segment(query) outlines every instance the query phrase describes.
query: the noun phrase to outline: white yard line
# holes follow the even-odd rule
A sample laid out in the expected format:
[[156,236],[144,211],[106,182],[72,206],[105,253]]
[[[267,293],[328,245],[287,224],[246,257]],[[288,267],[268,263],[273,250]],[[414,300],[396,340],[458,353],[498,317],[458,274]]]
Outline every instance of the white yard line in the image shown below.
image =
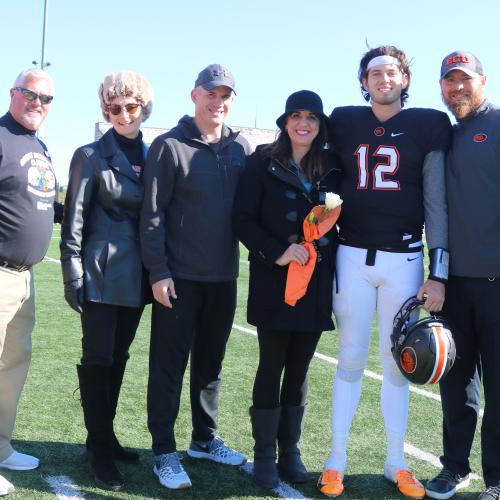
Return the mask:
[[[287,482],[280,481],[278,487],[274,488],[272,491],[280,497],[286,499],[308,499],[302,493],[291,486]],[[248,462],[240,468],[244,471],[249,475],[253,475],[253,462]]]
[[[405,443],[404,446],[405,452],[416,458],[429,463],[438,468],[442,467],[441,463],[438,457],[432,454],[419,449],[409,443]],[[410,391],[425,397],[439,401],[440,401],[439,395],[433,393],[410,385]],[[315,352],[314,356],[329,363],[337,365],[338,363],[338,359]],[[236,324],[232,324],[234,329],[242,332],[257,336],[257,331]],[[365,370],[364,375],[375,380],[382,381],[383,377],[376,373],[369,370]],[[476,474],[471,474],[471,479],[481,479],[481,477]],[[481,408],[481,416],[483,410]]]
[[58,259],[56,259],[46,256],[45,255],[44,260],[45,260],[49,262],[56,263],[60,263],[60,260]]
[[78,488],[73,482],[71,478],[63,475],[64,476],[49,476],[44,478],[49,484],[52,489],[59,500],[78,500],[85,499],[85,495]]

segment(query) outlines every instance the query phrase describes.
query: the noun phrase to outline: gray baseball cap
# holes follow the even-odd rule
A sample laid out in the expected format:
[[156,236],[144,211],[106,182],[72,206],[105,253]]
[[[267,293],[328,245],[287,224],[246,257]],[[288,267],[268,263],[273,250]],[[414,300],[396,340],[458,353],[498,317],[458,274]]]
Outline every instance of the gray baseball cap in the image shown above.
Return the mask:
[[200,72],[195,82],[195,87],[201,86],[206,90],[211,90],[216,87],[221,86],[228,86],[236,95],[235,88],[235,80],[233,74],[225,67],[219,64],[211,64]]
[[442,79],[451,71],[456,69],[462,71],[470,76],[484,75],[481,62],[472,53],[465,51],[455,51],[444,58],[442,62],[440,79]]

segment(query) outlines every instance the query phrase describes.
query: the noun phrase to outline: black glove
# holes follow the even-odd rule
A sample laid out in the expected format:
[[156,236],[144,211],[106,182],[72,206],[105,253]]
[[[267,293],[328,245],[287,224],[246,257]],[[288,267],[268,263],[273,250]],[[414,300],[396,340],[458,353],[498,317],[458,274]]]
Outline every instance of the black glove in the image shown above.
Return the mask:
[[61,223],[63,219],[64,207],[64,205],[56,201],[55,200],[53,204],[54,214],[54,223]]
[[84,299],[83,278],[80,278],[64,283],[64,296],[66,301],[70,307],[79,313],[82,313],[82,306]]

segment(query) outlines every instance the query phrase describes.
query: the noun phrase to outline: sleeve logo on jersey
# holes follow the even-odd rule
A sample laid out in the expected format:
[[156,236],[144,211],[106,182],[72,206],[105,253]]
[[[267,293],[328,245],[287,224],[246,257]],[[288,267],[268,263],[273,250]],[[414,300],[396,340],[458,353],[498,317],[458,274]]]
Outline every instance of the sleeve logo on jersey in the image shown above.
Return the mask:
[[477,133],[479,134],[475,134],[473,138],[473,141],[477,143],[483,142],[487,140],[487,135],[484,133]]
[[383,126],[382,128],[380,125],[380,127],[376,127],[373,132],[375,136],[379,137],[384,135],[385,134],[385,130]]

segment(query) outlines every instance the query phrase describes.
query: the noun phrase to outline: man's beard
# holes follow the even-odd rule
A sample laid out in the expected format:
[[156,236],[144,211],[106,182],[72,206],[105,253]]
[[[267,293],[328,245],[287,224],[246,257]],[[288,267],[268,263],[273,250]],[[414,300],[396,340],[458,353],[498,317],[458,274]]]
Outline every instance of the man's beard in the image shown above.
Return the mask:
[[463,119],[467,117],[476,111],[483,101],[482,97],[475,95],[471,95],[468,99],[463,101],[455,102],[448,100],[442,93],[442,99],[447,108],[448,108],[457,119]]

